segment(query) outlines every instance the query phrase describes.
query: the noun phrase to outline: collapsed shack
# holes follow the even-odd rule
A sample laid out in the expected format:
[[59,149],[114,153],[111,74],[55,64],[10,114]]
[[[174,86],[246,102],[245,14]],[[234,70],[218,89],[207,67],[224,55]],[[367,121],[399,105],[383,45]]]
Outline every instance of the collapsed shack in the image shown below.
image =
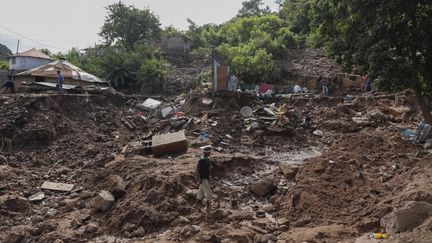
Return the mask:
[[64,77],[63,89],[68,90],[80,89],[97,90],[105,90],[109,88],[109,84],[108,83],[93,75],[88,73],[66,61],[55,61],[20,73],[15,75],[15,85],[17,90],[23,92],[21,91],[43,90],[56,89],[57,77],[57,71],[60,71]]

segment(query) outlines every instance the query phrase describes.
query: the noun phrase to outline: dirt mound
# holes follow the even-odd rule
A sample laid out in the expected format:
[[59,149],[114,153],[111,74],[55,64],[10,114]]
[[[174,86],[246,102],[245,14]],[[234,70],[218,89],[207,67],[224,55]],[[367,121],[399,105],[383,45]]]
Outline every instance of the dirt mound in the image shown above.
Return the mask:
[[[145,112],[136,107],[145,99],[129,96],[65,95],[13,95],[0,98],[0,132],[1,138],[0,161],[0,213],[1,229],[0,239],[42,242],[53,242],[60,238],[63,242],[104,242],[116,240],[122,242],[144,241],[255,242],[307,240],[313,242],[353,241],[368,232],[382,231],[381,218],[404,206],[407,201],[432,202],[429,174],[432,170],[428,151],[400,136],[400,128],[414,128],[418,122],[419,113],[405,95],[386,95],[358,96],[351,102],[345,102],[343,97],[296,97],[289,99],[268,98],[263,100],[256,97],[242,94],[221,94],[217,96],[193,92],[187,98],[184,106],[175,102],[169,103],[174,97],[165,101],[185,113],[186,124],[177,128],[171,125],[171,117],[161,118],[160,109]],[[194,203],[198,185],[195,179],[196,164],[202,152],[199,147],[212,144],[213,150],[211,158],[215,160],[211,181],[214,198],[212,209],[207,210]],[[149,154],[148,145],[151,135],[184,129],[190,145],[188,151],[182,154],[170,154],[157,158]],[[398,233],[391,239],[408,239],[416,233],[425,243],[429,238],[430,220],[426,219],[411,232]],[[105,211],[95,210],[95,199],[102,190],[113,197],[115,202]],[[39,188],[46,181],[74,184],[72,191],[54,191]],[[247,104],[254,111],[250,117],[242,117],[238,111]]]

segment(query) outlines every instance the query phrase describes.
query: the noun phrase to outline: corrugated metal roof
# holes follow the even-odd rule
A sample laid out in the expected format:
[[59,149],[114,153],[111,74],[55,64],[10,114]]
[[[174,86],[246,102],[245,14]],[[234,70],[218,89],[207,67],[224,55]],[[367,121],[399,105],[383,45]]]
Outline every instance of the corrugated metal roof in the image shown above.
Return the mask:
[[57,71],[61,71],[61,72],[65,78],[70,78],[76,80],[80,80],[92,83],[106,83],[106,82],[95,76],[86,72],[70,63],[66,61],[55,61],[26,71],[18,74],[15,76],[36,76],[50,78],[57,78]]
[[44,53],[34,48],[27,51],[12,55],[7,58],[18,57],[31,57],[45,59],[51,60],[53,59]]

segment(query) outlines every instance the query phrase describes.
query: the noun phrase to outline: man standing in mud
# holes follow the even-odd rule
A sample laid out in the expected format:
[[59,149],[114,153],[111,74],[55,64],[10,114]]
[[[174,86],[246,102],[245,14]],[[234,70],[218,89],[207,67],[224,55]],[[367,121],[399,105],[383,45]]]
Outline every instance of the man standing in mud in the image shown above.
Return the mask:
[[57,71],[57,88],[59,92],[63,92],[63,88],[62,88],[63,86],[64,78],[63,74],[59,71]]
[[210,176],[210,169],[212,162],[209,157],[210,156],[211,148],[209,147],[205,147],[203,156],[198,162],[197,169],[196,174],[197,172],[197,178],[200,185],[197,197],[198,202],[201,203],[205,196],[207,205],[207,209],[210,209],[212,196],[212,193],[209,182]]

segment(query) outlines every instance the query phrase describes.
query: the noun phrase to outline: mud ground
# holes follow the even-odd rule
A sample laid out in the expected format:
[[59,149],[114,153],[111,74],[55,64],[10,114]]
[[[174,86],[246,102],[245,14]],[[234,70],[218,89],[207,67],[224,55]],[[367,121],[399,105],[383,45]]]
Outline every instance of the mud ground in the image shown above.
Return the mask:
[[[0,98],[0,239],[4,242],[346,242],[381,242],[364,237],[371,232],[382,232],[381,218],[411,201],[432,202],[430,144],[415,145],[400,134],[402,128],[414,128],[419,124],[421,117],[410,93],[357,95],[350,104],[345,103],[343,97],[293,97],[289,99],[258,99],[252,95],[230,94],[213,97],[205,93],[196,92],[187,95],[185,104],[179,108],[191,120],[183,128],[172,128],[167,120],[160,117],[158,111],[144,113],[148,121],[136,119],[136,104],[144,100],[131,96],[117,95],[5,95]],[[211,154],[216,163],[212,171],[213,207],[208,210],[194,203],[197,187],[194,172],[203,145],[211,145],[216,150]],[[148,152],[148,147],[133,145],[138,143],[146,144],[153,134],[175,131],[185,129],[189,144],[188,152],[156,158]],[[432,242],[432,220],[430,216],[413,229],[390,235],[388,242]],[[94,199],[102,189],[114,194],[115,203],[107,212],[94,210]],[[75,184],[71,192],[48,191],[40,188],[45,180]],[[265,178],[274,188],[263,197],[252,193],[255,184]],[[260,108],[285,106],[286,112],[275,117],[267,115]],[[239,109],[247,104],[255,110],[253,117],[248,119],[240,117]],[[32,202],[27,198],[41,191],[46,196],[42,201]],[[124,123],[125,118],[133,121],[137,128],[131,131]],[[213,103],[210,107],[202,103],[202,97],[212,98]],[[247,127],[255,120],[260,127],[247,132]],[[209,139],[200,139],[200,134],[207,134]],[[174,103],[175,96],[164,101]],[[304,123],[306,117],[311,123]],[[213,113],[208,110],[221,110]]]

